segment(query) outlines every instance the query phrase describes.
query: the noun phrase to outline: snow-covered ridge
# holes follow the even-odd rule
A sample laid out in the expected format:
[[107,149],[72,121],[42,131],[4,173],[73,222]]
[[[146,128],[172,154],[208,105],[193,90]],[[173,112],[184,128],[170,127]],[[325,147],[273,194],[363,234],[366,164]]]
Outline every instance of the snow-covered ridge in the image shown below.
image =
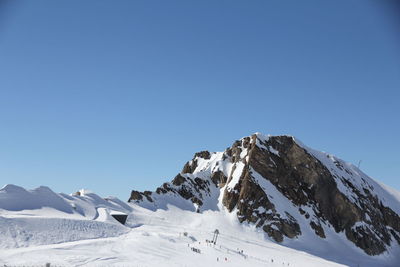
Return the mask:
[[96,218],[98,215],[97,208],[104,208],[117,211],[126,212],[131,211],[131,207],[126,203],[121,201],[117,198],[113,197],[103,198],[94,193],[74,194],[55,193],[49,188],[45,186],[41,186],[35,189],[27,190],[21,187],[12,184],[8,184],[0,189],[0,215],[7,214],[16,214],[16,215],[25,210],[35,210],[38,212],[42,209],[51,210],[58,212],[66,213],[73,217],[78,218],[91,220]]
[[131,207],[125,203],[115,198],[109,198],[106,200],[93,193],[89,193],[84,195],[77,195],[57,194],[47,187],[42,186],[32,190],[27,190],[18,186],[9,184],[0,189],[0,248],[27,247],[25,246],[40,245],[67,242],[84,239],[117,236],[126,233],[128,229],[108,215],[111,212],[116,211],[123,212],[127,214],[131,212]]
[[352,164],[344,161],[331,154],[313,149],[305,145],[298,139],[294,138],[295,142],[305,149],[309,153],[325,165],[329,170],[337,182],[339,190],[357,204],[358,196],[354,193],[354,189],[349,186],[345,181],[351,181],[351,184],[362,194],[366,197],[365,189],[367,189],[380,199],[384,205],[389,207],[399,214],[400,214],[400,192],[381,183],[379,183],[367,175],[358,168]]
[[48,207],[53,208],[60,211],[73,214],[73,208],[64,198],[57,194],[52,191],[48,187],[42,186],[38,188],[28,191],[21,187],[14,185],[9,184],[0,189],[0,209],[11,211],[19,211],[24,210],[39,209],[44,207]]

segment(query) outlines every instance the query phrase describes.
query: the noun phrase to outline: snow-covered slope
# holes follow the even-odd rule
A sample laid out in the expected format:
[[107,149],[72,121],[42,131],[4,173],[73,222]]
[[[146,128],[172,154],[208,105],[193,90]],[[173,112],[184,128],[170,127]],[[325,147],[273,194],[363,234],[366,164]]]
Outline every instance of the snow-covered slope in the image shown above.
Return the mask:
[[[346,162],[328,153],[318,151],[306,146],[301,141],[297,140],[295,142],[303,147],[307,152],[311,154],[328,168],[335,179],[338,186],[339,190],[355,203],[359,201],[359,197],[356,193],[358,190],[363,196],[367,197],[366,189],[370,191],[382,201],[382,204],[390,208],[398,214],[400,214],[400,192],[378,182],[371,178],[351,163]],[[353,185],[349,186],[348,180]]]
[[[37,246],[15,249],[0,250],[0,264],[11,265],[43,265],[48,262],[58,266],[195,266],[263,266],[267,267],[286,266],[308,266],[312,267],[323,266],[343,266],[303,252],[287,248],[263,239],[263,235],[251,228],[244,227],[228,214],[216,211],[208,211],[200,214],[180,209],[172,206],[167,210],[150,211],[134,205],[129,221],[129,225],[136,225],[127,234],[116,237],[94,239],[51,245]],[[221,230],[215,246],[205,241],[211,240],[215,229]],[[198,249],[200,253],[195,252],[191,249]]]
[[0,190],[0,249],[24,247],[36,245],[52,244],[86,239],[118,236],[128,232],[129,228],[123,226],[111,217],[106,215],[112,211],[126,212],[128,215],[131,211],[131,207],[115,198],[111,198],[105,200],[92,193],[73,196],[55,193],[47,187],[40,187],[36,189],[28,191],[20,187],[13,185],[7,185]]

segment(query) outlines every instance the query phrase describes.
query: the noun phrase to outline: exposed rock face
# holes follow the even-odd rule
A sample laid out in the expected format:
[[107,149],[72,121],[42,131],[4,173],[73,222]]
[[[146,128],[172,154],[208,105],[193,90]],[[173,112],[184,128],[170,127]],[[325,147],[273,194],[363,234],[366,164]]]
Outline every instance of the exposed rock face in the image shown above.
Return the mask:
[[300,238],[303,231],[310,231],[320,238],[326,238],[326,231],[343,232],[350,241],[370,255],[382,254],[394,242],[400,243],[400,215],[384,202],[373,189],[379,185],[355,167],[327,154],[316,151],[306,147],[290,136],[265,136],[258,133],[237,141],[229,148],[223,152],[213,153],[206,151],[196,153],[193,159],[186,163],[181,173],[174,178],[171,183],[165,183],[153,193],[133,191],[129,200],[140,204],[146,201],[158,206],[156,199],[168,200],[178,196],[192,204],[197,211],[220,208],[219,203],[230,212],[235,212],[239,221],[255,225],[265,231],[267,235],[276,241],[281,242],[286,238]]
[[131,201],[142,201],[144,196],[148,201],[153,202],[153,201],[150,196],[152,192],[148,191],[141,192],[133,190],[132,190],[130,199],[128,200]]

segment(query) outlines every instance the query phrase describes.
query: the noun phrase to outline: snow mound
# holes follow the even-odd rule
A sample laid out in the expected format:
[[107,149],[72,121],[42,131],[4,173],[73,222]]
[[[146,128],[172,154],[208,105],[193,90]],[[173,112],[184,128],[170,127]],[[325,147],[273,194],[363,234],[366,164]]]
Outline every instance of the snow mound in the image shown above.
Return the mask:
[[104,199],[93,193],[85,192],[85,194],[72,196],[65,194],[60,194],[53,192],[50,188],[42,186],[32,190],[27,190],[18,186],[9,184],[0,189],[0,248],[14,248],[61,243],[87,239],[111,237],[120,235],[128,232],[131,229],[122,225],[110,215],[110,212],[117,212],[127,214],[131,212],[132,208],[127,204],[114,197]]
[[73,213],[73,209],[69,203],[59,195],[55,193],[48,187],[42,186],[33,190],[26,191],[24,188],[9,184],[0,189],[0,209],[12,211],[16,211],[36,209],[40,209],[44,207],[50,207],[63,212],[69,213]]

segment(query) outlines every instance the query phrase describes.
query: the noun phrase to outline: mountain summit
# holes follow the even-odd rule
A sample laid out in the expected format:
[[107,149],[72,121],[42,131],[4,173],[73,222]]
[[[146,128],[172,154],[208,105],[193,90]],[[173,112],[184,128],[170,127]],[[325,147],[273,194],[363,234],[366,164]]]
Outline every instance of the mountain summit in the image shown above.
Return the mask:
[[350,242],[369,255],[379,255],[400,244],[400,201],[390,190],[376,182],[354,166],[329,154],[317,151],[307,147],[292,136],[269,136],[257,133],[234,142],[234,144],[223,152],[213,152],[203,151],[195,154],[192,160],[186,163],[181,172],[170,183],[165,183],[154,192],[147,191],[143,192],[132,191],[129,201],[151,209],[166,209],[169,204],[185,209],[201,212],[208,210],[225,210],[236,216],[239,222],[261,229],[270,238],[278,242],[284,242],[292,240],[346,240],[341,242]]

